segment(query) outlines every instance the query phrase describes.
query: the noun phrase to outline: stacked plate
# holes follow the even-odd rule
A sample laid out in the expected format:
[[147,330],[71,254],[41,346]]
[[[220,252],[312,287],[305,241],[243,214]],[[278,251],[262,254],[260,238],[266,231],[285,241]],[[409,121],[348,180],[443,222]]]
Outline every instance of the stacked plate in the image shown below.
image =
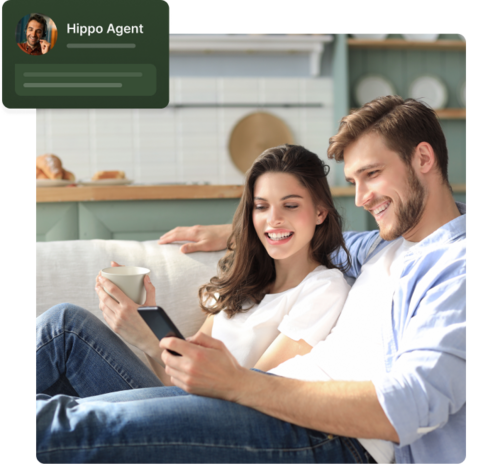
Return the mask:
[[423,75],[414,80],[410,85],[409,90],[409,97],[420,100],[422,101],[435,110],[444,108],[448,99],[448,92],[446,86],[442,80],[435,76],[429,75]]
[[355,88],[355,98],[358,105],[362,106],[367,103],[378,97],[396,94],[396,90],[393,84],[389,80],[382,76],[378,75],[367,75],[359,80]]
[[439,34],[403,34],[403,36],[406,40],[411,41],[421,41],[430,42],[438,40]]
[[356,39],[363,40],[383,40],[387,38],[388,34],[352,34],[352,37]]
[[51,187],[60,187],[69,185],[77,183],[74,181],[65,180],[59,179],[36,179],[36,187],[38,188]]
[[464,106],[464,108],[468,108],[469,106],[469,82],[468,80],[463,83],[461,90],[460,88],[460,100]]

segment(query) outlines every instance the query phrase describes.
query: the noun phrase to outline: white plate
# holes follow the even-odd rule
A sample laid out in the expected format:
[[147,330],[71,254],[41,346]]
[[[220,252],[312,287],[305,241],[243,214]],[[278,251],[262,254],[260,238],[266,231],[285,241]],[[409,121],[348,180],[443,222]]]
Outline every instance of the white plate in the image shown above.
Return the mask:
[[133,183],[133,180],[127,179],[103,179],[99,180],[94,180],[96,181],[88,180],[84,180],[77,182],[81,185],[88,186],[102,186],[123,185],[127,185]]
[[469,107],[469,81],[465,81],[462,86],[460,90],[460,100],[466,109],[467,108]]
[[38,188],[43,187],[41,188],[48,187],[60,187],[65,186],[76,183],[75,181],[71,181],[59,179],[36,179],[36,187]]
[[387,38],[388,34],[352,34],[353,37],[360,40],[383,40]]
[[403,34],[403,36],[406,40],[411,41],[423,41],[430,42],[438,40],[439,34]]
[[420,99],[429,106],[434,109],[440,109],[445,107],[448,99],[448,92],[445,84],[437,77],[428,75],[424,75],[416,79],[410,84],[409,91],[409,98]]
[[355,98],[359,106],[361,106],[368,102],[369,102],[378,97],[390,95],[395,95],[396,91],[392,83],[384,77],[376,75],[369,75],[360,79],[357,84],[355,90]]

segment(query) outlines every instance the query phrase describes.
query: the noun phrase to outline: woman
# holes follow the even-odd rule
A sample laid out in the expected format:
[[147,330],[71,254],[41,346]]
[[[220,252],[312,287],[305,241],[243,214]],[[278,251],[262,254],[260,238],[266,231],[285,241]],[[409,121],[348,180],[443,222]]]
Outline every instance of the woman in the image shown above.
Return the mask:
[[[331,331],[340,313],[349,289],[340,270],[334,268],[329,258],[331,254],[342,250],[348,255],[343,242],[341,219],[334,207],[326,178],[328,167],[314,154],[299,146],[286,145],[267,150],[256,160],[247,175],[243,195],[233,221],[233,232],[228,241],[228,253],[219,263],[217,276],[201,288],[199,294],[201,307],[208,315],[200,331],[222,341],[240,364],[246,367],[268,370],[296,355],[306,354]],[[127,389],[172,384],[169,376],[165,373],[161,349],[157,339],[139,315],[135,304],[107,279],[98,275],[96,288],[104,318],[112,330],[146,354],[157,378],[102,324],[85,311],[68,305],[54,307],[37,319],[37,391],[50,395],[62,393],[83,397]],[[147,306],[156,306],[154,287],[146,276]]]

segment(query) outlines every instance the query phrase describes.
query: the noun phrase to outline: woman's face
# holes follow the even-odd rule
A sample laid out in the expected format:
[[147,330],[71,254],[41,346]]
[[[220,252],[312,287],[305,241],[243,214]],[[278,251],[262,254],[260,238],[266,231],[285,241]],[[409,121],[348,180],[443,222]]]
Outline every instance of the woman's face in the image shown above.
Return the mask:
[[253,223],[256,233],[271,257],[276,260],[294,259],[308,259],[309,255],[310,242],[314,235],[316,226],[322,223],[326,217],[326,210],[316,207],[308,189],[302,185],[293,174],[268,172],[257,178],[254,188]]

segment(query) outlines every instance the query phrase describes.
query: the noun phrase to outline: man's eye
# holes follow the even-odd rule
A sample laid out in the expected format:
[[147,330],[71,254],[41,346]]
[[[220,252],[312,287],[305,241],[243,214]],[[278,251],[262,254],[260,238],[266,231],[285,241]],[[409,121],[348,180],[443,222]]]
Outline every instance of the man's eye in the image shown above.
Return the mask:
[[371,177],[373,177],[375,175],[380,171],[376,170],[375,171],[371,171],[367,174]]

